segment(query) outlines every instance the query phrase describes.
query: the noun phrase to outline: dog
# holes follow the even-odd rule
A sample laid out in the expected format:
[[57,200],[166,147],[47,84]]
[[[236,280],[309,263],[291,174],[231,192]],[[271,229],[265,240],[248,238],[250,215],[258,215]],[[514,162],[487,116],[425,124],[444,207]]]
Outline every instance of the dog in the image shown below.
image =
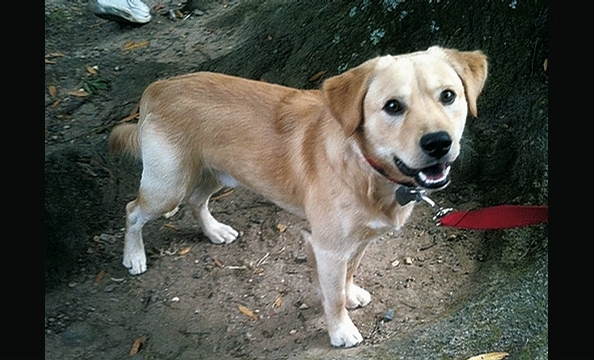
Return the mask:
[[459,154],[461,138],[468,113],[477,117],[477,100],[487,78],[487,57],[480,51],[462,51],[434,46],[422,51],[395,56],[389,55],[376,57],[339,75],[326,79],[319,90],[302,90],[210,72],[199,72],[157,81],[147,87],[141,98],[138,124],[121,124],[112,129],[109,144],[111,154],[126,153],[142,159],[143,167],[138,197],[126,205],[126,227],[123,264],[133,276],[145,272],[147,263],[142,237],[143,225],[184,203],[188,204],[206,236],[215,244],[230,244],[239,237],[238,231],[214,218],[208,209],[209,197],[223,187],[244,186],[269,199],[279,206],[308,220],[310,227],[307,246],[319,289],[331,344],[336,347],[354,347],[363,340],[346,310],[367,305],[371,299],[370,293],[353,283],[353,276],[368,245],[384,233],[400,228],[411,214],[415,201],[403,204],[398,203],[395,192],[402,187],[436,190],[446,187],[450,180],[450,166]]

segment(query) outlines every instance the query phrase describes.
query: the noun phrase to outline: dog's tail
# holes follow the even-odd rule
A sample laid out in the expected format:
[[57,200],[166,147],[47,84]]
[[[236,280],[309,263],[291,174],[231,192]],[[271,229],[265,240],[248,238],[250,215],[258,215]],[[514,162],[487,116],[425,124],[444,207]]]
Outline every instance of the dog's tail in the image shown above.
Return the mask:
[[137,158],[141,157],[138,126],[137,124],[131,124],[127,123],[125,124],[121,124],[117,126],[112,130],[109,141],[109,150],[112,155],[119,153],[123,153]]

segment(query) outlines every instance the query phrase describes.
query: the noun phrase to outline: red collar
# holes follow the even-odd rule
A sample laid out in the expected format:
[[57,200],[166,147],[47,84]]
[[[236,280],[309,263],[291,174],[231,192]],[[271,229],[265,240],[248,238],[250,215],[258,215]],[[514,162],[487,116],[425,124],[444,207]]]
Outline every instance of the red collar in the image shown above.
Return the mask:
[[392,178],[373,160],[367,156],[363,155],[365,159],[371,167],[375,170],[380,174],[390,181],[399,185],[403,185],[410,186],[396,180]]

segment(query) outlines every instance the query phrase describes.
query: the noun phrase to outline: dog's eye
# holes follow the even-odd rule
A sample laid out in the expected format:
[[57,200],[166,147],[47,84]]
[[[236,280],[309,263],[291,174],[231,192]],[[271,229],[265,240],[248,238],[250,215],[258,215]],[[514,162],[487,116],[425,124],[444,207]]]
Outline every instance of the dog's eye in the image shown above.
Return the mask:
[[388,115],[392,115],[392,116],[401,114],[404,112],[405,108],[401,103],[396,100],[390,100],[384,105],[383,109]]
[[453,103],[456,97],[456,95],[453,91],[449,90],[445,90],[441,92],[440,96],[439,101],[445,105],[449,105]]

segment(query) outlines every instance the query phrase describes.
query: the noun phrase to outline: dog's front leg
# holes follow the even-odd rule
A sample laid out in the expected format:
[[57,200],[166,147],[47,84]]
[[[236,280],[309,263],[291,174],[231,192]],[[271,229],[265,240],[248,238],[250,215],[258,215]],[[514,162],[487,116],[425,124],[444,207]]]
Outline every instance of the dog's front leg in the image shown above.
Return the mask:
[[353,277],[366,250],[369,244],[369,241],[362,241],[359,245],[356,251],[348,262],[346,278],[346,305],[347,309],[353,309],[365,306],[369,304],[371,300],[371,296],[368,291],[354,284]]
[[363,339],[357,328],[349,317],[346,307],[346,284],[348,260],[330,249],[323,249],[313,245],[313,250],[316,262],[317,276],[323,298],[324,311],[327,323],[331,344],[337,347],[353,347],[360,343]]

